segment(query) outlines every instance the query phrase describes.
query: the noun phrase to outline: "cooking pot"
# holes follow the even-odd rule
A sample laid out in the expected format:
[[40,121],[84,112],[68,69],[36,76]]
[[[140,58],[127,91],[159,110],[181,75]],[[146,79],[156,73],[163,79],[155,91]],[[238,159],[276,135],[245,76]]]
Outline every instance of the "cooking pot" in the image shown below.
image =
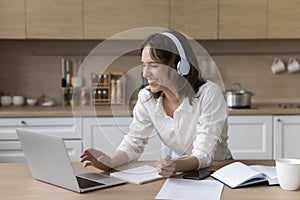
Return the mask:
[[233,108],[250,108],[251,106],[251,99],[253,95],[254,94],[250,91],[244,90],[239,83],[235,83],[231,86],[233,87],[229,90],[226,90],[225,95],[226,100],[228,107]]

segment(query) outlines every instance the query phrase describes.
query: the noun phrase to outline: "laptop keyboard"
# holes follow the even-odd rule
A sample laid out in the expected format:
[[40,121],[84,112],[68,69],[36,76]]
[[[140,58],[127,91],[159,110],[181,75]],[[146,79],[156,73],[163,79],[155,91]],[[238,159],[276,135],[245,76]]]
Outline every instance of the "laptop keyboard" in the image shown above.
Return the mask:
[[105,184],[97,182],[83,178],[77,176],[76,179],[77,177],[77,181],[79,185],[79,187],[83,189],[97,186],[105,185]]

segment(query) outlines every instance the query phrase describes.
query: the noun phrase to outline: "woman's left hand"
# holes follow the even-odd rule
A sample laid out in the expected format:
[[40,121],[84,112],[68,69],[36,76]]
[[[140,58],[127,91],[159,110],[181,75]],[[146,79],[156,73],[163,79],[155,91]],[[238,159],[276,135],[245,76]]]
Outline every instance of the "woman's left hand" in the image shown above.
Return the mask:
[[176,171],[176,162],[172,160],[171,161],[169,156],[164,157],[166,158],[161,158],[160,160],[156,162],[156,167],[158,171],[158,174],[166,178],[170,177],[170,176],[174,175],[174,174]]

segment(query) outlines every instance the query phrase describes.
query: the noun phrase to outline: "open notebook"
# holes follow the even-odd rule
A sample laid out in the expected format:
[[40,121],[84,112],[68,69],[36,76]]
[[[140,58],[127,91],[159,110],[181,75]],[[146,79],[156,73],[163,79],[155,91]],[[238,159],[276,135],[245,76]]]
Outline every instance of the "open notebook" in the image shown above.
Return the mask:
[[232,188],[242,187],[249,186],[254,184],[266,182],[270,185],[277,185],[279,184],[277,179],[276,170],[275,166],[270,166],[254,165],[248,166],[240,162],[235,162],[221,168],[213,173],[211,176],[227,185],[228,186]]

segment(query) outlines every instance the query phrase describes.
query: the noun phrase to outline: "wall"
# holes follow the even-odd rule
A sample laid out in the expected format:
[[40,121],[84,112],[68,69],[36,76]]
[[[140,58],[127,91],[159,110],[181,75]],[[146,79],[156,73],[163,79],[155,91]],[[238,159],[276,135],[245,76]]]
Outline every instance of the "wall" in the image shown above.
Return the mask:
[[[229,89],[234,82],[239,82],[243,88],[254,92],[253,102],[257,103],[266,102],[276,103],[283,102],[300,102],[300,72],[293,74],[286,72],[274,75],[271,71],[271,66],[275,57],[279,56],[285,61],[294,56],[300,60],[300,40],[223,40],[221,41],[199,41],[213,58],[217,65],[222,75],[226,89]],[[29,97],[35,97],[42,94],[55,99],[59,103],[60,99],[61,65],[61,57],[66,56],[72,58],[81,59],[97,45],[101,41],[81,41],[53,40],[49,41],[41,40],[0,40],[0,92],[7,94],[20,94]],[[137,66],[140,62],[140,56],[128,55],[112,63],[112,69],[121,69],[125,71],[132,66]],[[129,77],[129,84],[132,79],[140,79],[139,74],[138,77]]]

